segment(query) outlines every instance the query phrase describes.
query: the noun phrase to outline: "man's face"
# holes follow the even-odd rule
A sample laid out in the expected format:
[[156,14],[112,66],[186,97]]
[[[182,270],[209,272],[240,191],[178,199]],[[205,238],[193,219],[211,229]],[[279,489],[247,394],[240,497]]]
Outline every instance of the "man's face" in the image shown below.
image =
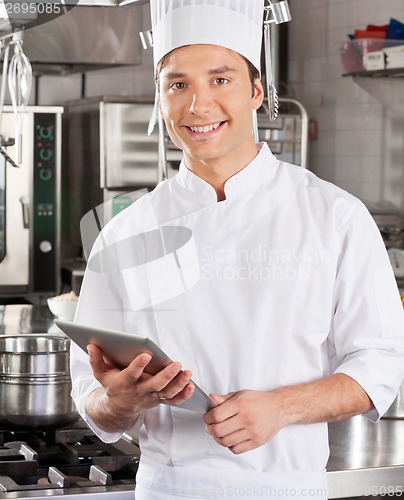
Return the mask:
[[211,162],[216,160],[249,163],[252,149],[256,152],[252,131],[252,111],[261,105],[263,98],[263,90],[259,80],[255,81],[253,97],[247,64],[239,54],[231,50],[213,45],[189,45],[175,50],[167,59],[160,73],[160,108],[169,134],[176,146],[183,150],[189,168],[197,162],[202,163]]

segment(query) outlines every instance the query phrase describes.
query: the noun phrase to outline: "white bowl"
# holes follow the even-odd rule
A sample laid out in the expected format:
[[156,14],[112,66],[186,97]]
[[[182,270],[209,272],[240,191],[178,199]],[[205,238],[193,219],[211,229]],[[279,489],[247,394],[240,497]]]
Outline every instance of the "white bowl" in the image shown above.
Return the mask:
[[67,320],[73,320],[74,318],[78,302],[76,301],[67,301],[59,300],[52,298],[47,299],[48,306],[53,315],[60,319]]

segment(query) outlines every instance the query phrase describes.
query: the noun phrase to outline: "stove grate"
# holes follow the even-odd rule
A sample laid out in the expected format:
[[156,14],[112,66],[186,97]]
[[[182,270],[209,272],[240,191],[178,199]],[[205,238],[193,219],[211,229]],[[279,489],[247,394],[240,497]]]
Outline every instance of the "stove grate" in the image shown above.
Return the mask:
[[79,424],[65,429],[32,432],[16,431],[0,431],[0,498],[16,498],[15,495],[27,495],[31,489],[33,496],[39,495],[42,489],[46,497],[50,495],[65,495],[72,491],[83,491],[83,494],[91,492],[133,490],[141,451],[136,445],[123,439],[113,444],[105,444],[84,425]]

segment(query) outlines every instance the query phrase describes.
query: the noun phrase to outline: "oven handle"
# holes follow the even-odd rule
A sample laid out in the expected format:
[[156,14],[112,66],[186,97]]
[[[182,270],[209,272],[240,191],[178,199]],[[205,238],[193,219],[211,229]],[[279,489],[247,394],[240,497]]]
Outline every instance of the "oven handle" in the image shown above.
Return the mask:
[[20,198],[21,205],[22,205],[23,225],[24,228],[27,229],[29,228],[29,199],[25,196],[24,196]]

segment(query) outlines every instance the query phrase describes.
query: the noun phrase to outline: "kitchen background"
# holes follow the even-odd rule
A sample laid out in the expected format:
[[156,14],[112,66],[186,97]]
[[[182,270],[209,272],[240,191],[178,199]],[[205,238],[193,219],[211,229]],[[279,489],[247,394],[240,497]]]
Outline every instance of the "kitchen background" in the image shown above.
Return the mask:
[[[324,179],[331,181],[362,199],[376,216],[384,212],[394,216],[394,223],[401,226],[404,209],[404,79],[399,77],[344,77],[340,51],[349,34],[370,24],[385,25],[393,18],[404,22],[404,0],[289,0],[292,20],[282,32],[279,91],[281,96],[298,100],[306,109],[310,118],[310,135],[308,168]],[[66,479],[57,472],[51,471],[53,486],[44,485],[44,489],[57,488],[57,494],[90,494],[98,498],[131,499],[139,451],[130,435],[119,441],[116,449],[100,443],[79,420],[72,428],[52,431],[44,437],[29,429],[10,436],[8,430],[0,433],[0,447],[2,451],[2,471],[8,470],[5,465],[7,440],[12,440],[10,474],[16,482],[25,481],[38,469],[41,480],[46,479],[49,465],[56,465],[68,476],[76,479]],[[331,498],[354,497],[396,492],[401,497],[404,466],[404,422],[404,392],[392,407],[392,415],[402,419],[385,419],[375,425],[360,417],[330,425],[331,458],[328,466]],[[35,74],[29,104],[37,106],[64,106],[66,120],[70,101],[101,96],[118,96],[113,99],[151,99],[154,94],[152,51],[143,51],[136,32],[132,40],[139,63],[133,66],[114,66],[106,69],[57,74]],[[53,333],[53,317],[46,307],[10,303],[0,307],[0,334]],[[64,365],[63,376],[55,381],[66,390],[60,403],[69,405],[67,349],[59,344],[46,347]],[[134,5],[125,12],[136,12],[137,31],[150,29],[149,5]],[[18,405],[11,410],[5,411],[5,417],[16,415],[24,421],[31,418],[32,407]],[[76,261],[76,268],[63,264],[70,272],[71,283],[56,292],[68,290],[80,276],[85,261]],[[14,498],[16,487],[10,480],[2,477],[0,498]],[[77,172],[78,163],[62,158],[61,171]],[[82,473],[79,464],[89,477],[84,490],[77,487],[77,477]],[[41,497],[41,490],[29,491],[27,486],[18,498]],[[41,418],[54,418],[54,408],[44,405],[45,414]],[[22,336],[21,343],[13,349],[22,353],[28,341]],[[86,147],[85,141],[73,140],[73,146]],[[71,133],[64,135],[64,148],[68,147],[68,137],[76,137]],[[12,428],[15,422],[8,420],[1,425]],[[89,31],[96,31],[95,21],[88,24]],[[63,411],[69,418],[73,409],[69,406]],[[72,459],[72,464],[64,465],[66,455]],[[39,29],[51,30],[51,22]],[[16,401],[29,401],[23,394]],[[70,218],[62,224],[69,225],[74,218]],[[39,450],[36,456],[29,447]],[[99,8],[93,6],[95,18]],[[18,201],[15,211],[22,210]],[[6,104],[10,104],[10,97],[6,95]],[[399,237],[395,244],[403,246]],[[13,398],[1,397],[3,402]],[[18,460],[24,453],[26,460]],[[80,218],[74,220],[77,227]]]
[[[373,204],[388,201],[404,211],[404,91],[402,78],[362,78],[342,77],[343,71],[340,55],[340,46],[355,29],[371,24],[382,25],[388,23],[391,17],[404,21],[404,3],[400,0],[289,0],[292,22],[288,23],[288,83],[280,87],[281,94],[296,98],[306,107],[311,118],[318,122],[318,140],[310,142],[309,168],[321,177],[335,183],[363,200]],[[137,96],[152,95],[154,91],[152,52],[142,50],[142,62],[139,66],[106,69],[87,73],[85,84],[85,97],[113,94]],[[38,85],[36,105],[62,105],[67,101],[82,97],[82,78],[80,73],[66,76],[42,76],[34,84],[30,102],[35,103],[35,84]],[[142,29],[150,29],[148,5],[135,7],[142,17]]]
[[289,25],[289,90],[307,107],[310,117],[318,121],[319,131],[318,140],[310,142],[310,169],[322,177],[333,182],[369,203],[392,202],[402,211],[404,207],[404,81],[400,78],[360,78],[342,77],[343,71],[340,56],[340,46],[355,29],[364,29],[368,24],[386,25],[392,17],[404,22],[404,3],[400,0],[291,0],[290,4],[293,20]]

